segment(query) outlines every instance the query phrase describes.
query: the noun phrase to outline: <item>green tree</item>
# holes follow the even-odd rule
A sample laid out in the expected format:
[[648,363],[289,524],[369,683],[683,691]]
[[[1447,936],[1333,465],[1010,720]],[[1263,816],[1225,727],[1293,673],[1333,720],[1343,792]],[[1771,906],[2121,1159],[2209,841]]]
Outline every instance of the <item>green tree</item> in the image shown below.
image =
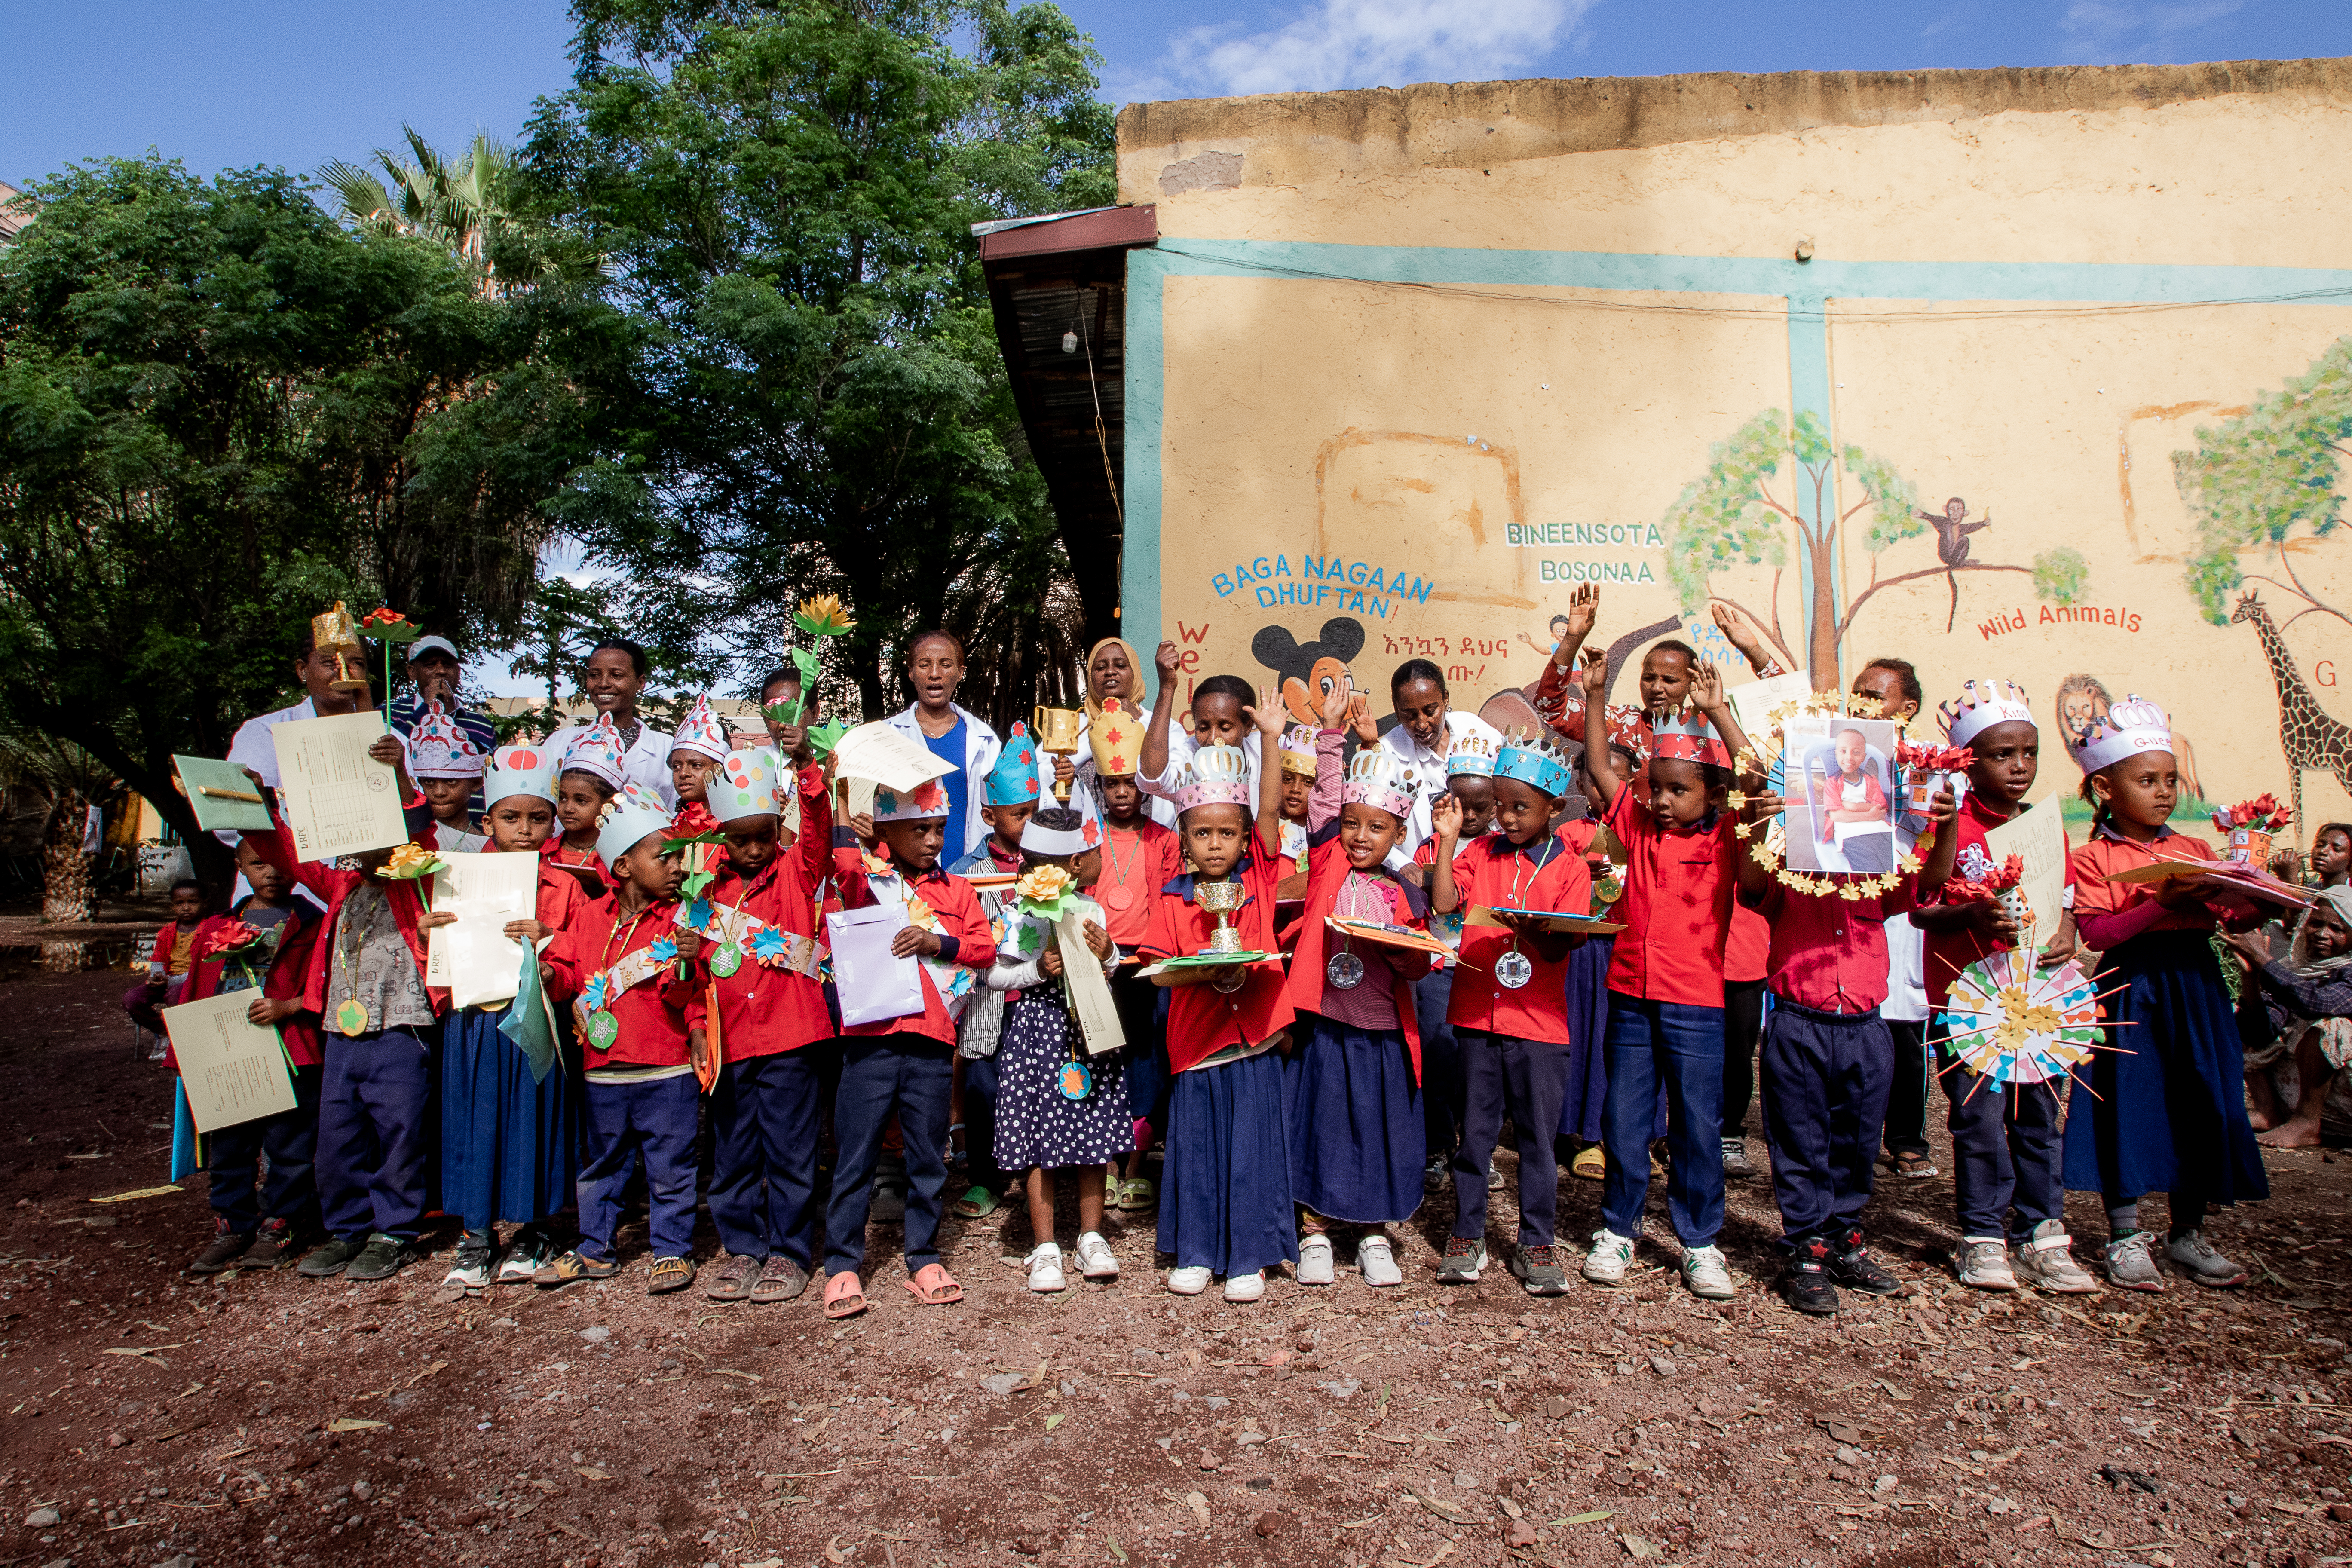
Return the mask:
[[560,338],[567,365],[591,359],[611,313],[555,289],[508,303],[481,298],[458,261],[424,240],[346,233],[282,171],[232,172],[207,182],[154,157],[77,167],[29,188],[37,218],[0,252],[0,717],[76,744],[119,774],[211,857],[170,779],[171,752],[221,755],[243,719],[282,702],[306,619],[332,599],[390,603],[459,637],[499,637],[517,624],[548,524],[541,506],[584,450],[585,403],[551,350]]
[[2290,380],[2277,392],[2260,395],[2246,411],[2216,426],[2199,427],[2196,447],[2171,455],[2177,489],[2199,526],[2187,565],[2188,584],[2203,615],[2217,626],[2229,622],[2231,595],[2246,579],[2238,559],[2242,551],[2268,548],[2286,580],[2256,574],[2255,578],[2297,596],[2305,606],[2287,621],[2315,612],[2352,622],[2352,616],[2315,596],[2296,573],[2290,546],[2295,539],[2330,538],[2342,523],[2341,459],[2352,450],[2352,337],[2333,343],[2302,376]]
[[911,631],[942,623],[1025,658],[987,697],[996,718],[1024,711],[1038,690],[1037,651],[1076,642],[1066,606],[1067,567],[1041,480],[1022,443],[969,226],[989,218],[1108,203],[1112,194],[1110,111],[1092,95],[1098,57],[1055,7],[987,0],[580,0],[576,85],[533,121],[525,153],[546,216],[610,259],[610,294],[640,329],[603,458],[565,496],[563,525],[637,589],[623,607],[631,624],[698,631],[746,677],[774,660],[799,597],[837,592],[858,621],[832,654],[870,715],[887,705],[893,652]]
[[[2029,574],[2044,597],[2071,604],[2087,589],[2087,572],[2078,553],[2061,548],[2037,558],[2032,566],[1969,560],[1964,549],[1929,567],[1881,577],[1883,552],[1899,542],[1924,535],[1935,516],[1918,510],[1916,487],[1888,461],[1853,444],[1836,450],[1822,420],[1808,410],[1790,422],[1780,409],[1759,413],[1710,449],[1708,473],[1685,486],[1664,518],[1667,574],[1686,616],[1701,614],[1710,600],[1721,600],[1759,627],[1787,665],[1807,668],[1817,689],[1833,689],[1839,679],[1839,649],[1863,607],[1881,590],[1927,577],[1947,576],[1956,616],[1959,572],[2011,572]],[[1805,655],[1801,660],[1782,630],[1779,599],[1792,536],[1804,559],[1811,595],[1804,605]],[[1841,531],[1865,512],[1871,518],[1861,542],[1872,563],[1869,581],[1840,603],[1836,573]],[[1740,566],[1770,565],[1773,574],[1763,615],[1713,590],[1713,574]],[[1841,470],[1858,499],[1840,511],[1836,480]]]

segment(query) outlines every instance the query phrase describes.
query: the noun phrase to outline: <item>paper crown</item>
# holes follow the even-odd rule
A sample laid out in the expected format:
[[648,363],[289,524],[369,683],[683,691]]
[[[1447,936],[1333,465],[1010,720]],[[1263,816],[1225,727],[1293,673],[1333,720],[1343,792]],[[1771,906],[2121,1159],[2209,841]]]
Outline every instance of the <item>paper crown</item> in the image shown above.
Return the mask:
[[358,654],[362,648],[355,618],[349,613],[344,601],[337,600],[331,610],[311,617],[313,645],[316,648]]
[[1566,753],[1549,741],[1530,732],[1505,736],[1498,749],[1493,776],[1526,782],[1548,795],[1559,796],[1566,792],[1571,774]]
[[1306,725],[1291,725],[1284,731],[1280,745],[1280,765],[1283,772],[1313,777],[1317,771],[1317,732]]
[[652,835],[669,836],[673,816],[658,796],[638,785],[626,784],[599,809],[596,851],[608,868],[614,868],[618,859]]
[[560,764],[563,771],[579,770],[602,779],[617,792],[628,782],[625,767],[626,749],[610,715],[600,714],[594,724],[574,736]]
[[1648,715],[1653,760],[1685,760],[1729,768],[1730,755],[1709,721],[1696,708],[1685,708],[1679,710],[1654,712]]
[[1444,769],[1448,778],[1461,776],[1491,777],[1495,772],[1501,742],[1495,735],[1465,728],[1450,738]]
[[1020,841],[1020,847],[1026,852],[1047,856],[1077,856],[1095,847],[1100,840],[1099,831],[1081,813],[1078,825],[1073,828],[1046,826],[1042,819],[1050,814],[1041,810],[1025,825]]
[[2167,713],[2158,703],[2131,695],[2115,704],[2083,734],[2069,740],[2069,750],[2084,773],[2093,773],[2137,752],[2174,750]]
[[497,750],[483,774],[483,793],[486,805],[494,806],[502,800],[519,795],[552,802],[554,798],[559,758],[554,752],[541,745],[518,745]]
[[715,818],[722,823],[761,815],[781,815],[777,758],[773,749],[762,747],[746,751],[732,751],[722,758],[719,769],[706,784],[706,805]]
[[1343,803],[1370,806],[1402,819],[1410,816],[1412,805],[1408,772],[1401,759],[1386,746],[1375,745],[1360,749],[1350,763],[1342,794]]
[[1200,806],[1217,804],[1250,805],[1250,766],[1243,748],[1222,744],[1201,747],[1181,765],[1170,794],[1180,814]]
[[486,761],[480,749],[458,726],[436,699],[429,702],[426,712],[409,740],[408,767],[413,778],[460,779],[482,777]]
[[950,798],[944,786],[936,779],[924,782],[910,791],[900,792],[885,785],[877,785],[872,818],[876,823],[944,818],[950,815]]
[[724,761],[733,749],[727,727],[711,708],[708,692],[698,698],[677,726],[672,740],[672,751],[684,750],[715,761]]
[[1939,705],[1940,720],[1948,743],[1955,747],[1965,746],[1984,731],[2005,721],[2034,722],[2025,690],[2011,679],[1989,678],[1964,680],[1959,698]]
[[1139,720],[1117,708],[1107,707],[1096,714],[1088,728],[1088,741],[1098,777],[1129,776],[1139,772],[1143,727]]
[[1036,804],[1042,795],[1035,745],[1024,724],[1015,721],[1005,739],[998,759],[983,780],[983,803],[990,806]]

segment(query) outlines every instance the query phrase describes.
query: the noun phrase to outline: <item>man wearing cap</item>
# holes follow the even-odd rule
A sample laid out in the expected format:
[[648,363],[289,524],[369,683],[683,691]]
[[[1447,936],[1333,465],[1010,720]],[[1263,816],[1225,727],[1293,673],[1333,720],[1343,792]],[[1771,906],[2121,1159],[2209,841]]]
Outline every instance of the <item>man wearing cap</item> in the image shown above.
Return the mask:
[[390,722],[402,733],[412,738],[425,718],[430,703],[436,699],[454,719],[458,730],[487,757],[498,748],[495,726],[487,713],[460,707],[457,692],[460,665],[455,647],[442,636],[427,635],[410,644],[406,666],[411,689],[392,699]]

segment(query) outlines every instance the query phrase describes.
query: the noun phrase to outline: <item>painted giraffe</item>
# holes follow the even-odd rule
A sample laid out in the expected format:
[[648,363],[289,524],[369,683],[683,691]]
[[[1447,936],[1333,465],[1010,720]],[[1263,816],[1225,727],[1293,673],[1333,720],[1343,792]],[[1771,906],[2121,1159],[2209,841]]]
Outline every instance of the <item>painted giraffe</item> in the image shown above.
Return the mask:
[[2307,768],[2326,769],[2348,790],[2352,790],[2352,729],[2322,710],[2304,681],[2277,626],[2255,593],[2249,591],[2240,597],[2231,617],[2232,624],[2251,622],[2255,627],[2275,684],[2281,712],[2280,736],[2283,750],[2291,773],[2293,830],[2299,843],[2305,831],[2301,790],[2301,773]]

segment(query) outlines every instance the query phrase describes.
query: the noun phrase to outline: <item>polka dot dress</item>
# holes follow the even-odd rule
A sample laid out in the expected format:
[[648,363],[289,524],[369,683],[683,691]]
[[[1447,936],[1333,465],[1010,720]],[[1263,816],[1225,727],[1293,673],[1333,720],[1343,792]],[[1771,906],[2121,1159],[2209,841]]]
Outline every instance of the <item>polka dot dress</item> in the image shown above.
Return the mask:
[[1087,1098],[1074,1102],[1060,1091],[1060,1070],[1072,1058],[1071,1043],[1076,1028],[1057,984],[1043,990],[1025,992],[1011,1005],[996,1062],[999,1079],[994,1148],[995,1163],[1005,1171],[1095,1165],[1132,1152],[1135,1140],[1124,1087],[1124,1051],[1086,1058],[1093,1079]]

